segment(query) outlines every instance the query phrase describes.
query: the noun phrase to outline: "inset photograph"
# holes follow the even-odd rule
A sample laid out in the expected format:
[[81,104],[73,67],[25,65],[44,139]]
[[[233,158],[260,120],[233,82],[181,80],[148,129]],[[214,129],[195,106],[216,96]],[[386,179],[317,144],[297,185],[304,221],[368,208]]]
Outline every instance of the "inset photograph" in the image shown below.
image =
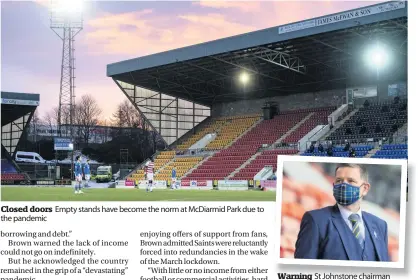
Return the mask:
[[277,218],[280,246],[279,263],[292,264],[385,267],[404,268],[405,214],[407,191],[407,161],[363,158],[338,158],[286,156],[279,156],[278,161]]

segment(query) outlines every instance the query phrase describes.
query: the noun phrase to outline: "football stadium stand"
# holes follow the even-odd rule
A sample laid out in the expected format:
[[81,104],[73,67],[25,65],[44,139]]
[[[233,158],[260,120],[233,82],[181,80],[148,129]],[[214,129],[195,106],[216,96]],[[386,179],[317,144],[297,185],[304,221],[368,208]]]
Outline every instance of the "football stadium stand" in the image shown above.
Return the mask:
[[[352,144],[354,145],[350,145],[355,151],[355,157],[364,157],[373,149],[372,145],[361,145]],[[349,151],[344,151],[345,146],[333,146],[332,149],[333,151],[332,156],[337,157],[349,157]],[[325,151],[321,152],[320,152],[316,146],[313,152],[307,151],[302,154],[302,155],[307,156],[329,156],[326,150],[329,147],[324,145],[324,149]]]
[[2,159],[1,162],[1,173],[4,174],[10,173],[15,174],[17,173],[17,171],[15,167],[14,167],[12,163],[11,163],[6,159]]
[[305,121],[302,125],[285,138],[284,138],[282,142],[287,143],[296,143],[304,136],[317,126],[320,125],[328,124],[328,118],[331,113],[338,108],[335,107],[330,107],[326,108],[317,108],[309,110],[309,112],[314,113],[310,115],[309,119]]
[[1,135],[2,152],[1,165],[1,181],[8,184],[19,183],[29,177],[26,174],[22,173],[18,166],[14,162],[13,160],[17,147],[19,147],[21,136],[27,128],[30,121],[39,103],[39,94],[18,93],[12,92],[7,92],[1,91],[1,126],[2,124]]
[[298,150],[292,149],[280,149],[276,150],[272,150],[264,151],[260,154],[249,164],[242,169],[230,179],[245,180],[253,180],[254,176],[261,170],[266,166],[272,166],[275,171],[277,168],[277,155],[294,155],[298,153]]
[[11,162],[7,159],[2,159],[1,162],[1,179],[3,182],[6,181],[12,182],[13,181],[21,181],[25,180],[25,175],[20,173],[16,168],[12,162]]
[[167,165],[155,175],[155,180],[162,180],[170,182],[171,180],[173,166],[176,170],[176,176],[180,178],[188,171],[200,162],[203,158],[201,157],[177,157],[174,161]]
[[256,154],[263,144],[271,145],[292,128],[307,117],[310,110],[301,110],[294,112],[281,114],[270,120],[263,121],[249,131],[229,147],[219,152],[214,155],[186,177],[186,180],[221,180],[227,177],[239,167]]
[[187,149],[206,135],[209,134],[213,133],[217,131],[226,123],[226,119],[219,119],[215,120],[211,120],[211,122],[202,127],[194,134],[183,141],[183,143],[177,146],[177,149],[182,150],[183,150]]
[[175,155],[175,151],[162,151],[155,159],[155,164],[154,168],[157,173],[161,168],[174,159]]
[[372,158],[395,159],[407,159],[408,157],[408,145],[406,144],[386,144],[381,147],[381,149],[377,151],[373,156],[372,154]]
[[[288,24],[196,45],[114,63],[107,65],[107,74],[139,112],[149,127],[161,136],[166,147],[155,154],[155,180],[163,183],[162,188],[170,185],[172,168],[176,169],[181,188],[218,189],[220,181],[227,189],[236,185],[238,189],[269,190],[258,182],[268,183],[272,190],[276,190],[277,155],[286,155],[382,158],[391,159],[408,158],[407,127],[407,46],[408,20],[407,1],[383,3],[300,22]],[[323,166],[310,166],[322,180],[315,181],[308,177],[309,184],[299,181],[297,177],[304,172],[300,170],[286,171],[283,181],[281,256],[292,258],[302,216],[306,211],[335,204],[331,190],[330,173]],[[34,107],[27,104],[16,105],[14,100],[20,98],[2,92],[2,149],[7,150],[7,158],[2,159],[2,177],[12,181],[22,177],[11,161],[24,126],[33,114]],[[398,205],[389,205],[396,200],[382,203],[375,198],[374,204],[388,221],[399,221]],[[391,66],[381,68],[365,53],[381,51],[381,43],[389,53]],[[130,187],[145,179],[143,162],[125,178]],[[389,249],[392,260],[396,260],[398,249],[397,226],[390,226]],[[384,178],[376,175],[376,180],[389,191],[396,184],[393,178]],[[321,183],[328,179],[328,188]]]
[[220,150],[229,145],[230,143],[256,123],[261,117],[243,117],[237,116],[239,117],[227,117],[221,120],[226,122],[219,130],[215,139],[206,146],[206,149],[211,150]]
[[[407,51],[405,41],[407,37],[407,2],[378,4],[363,8],[377,13],[356,18],[343,17],[344,13],[357,14],[353,11],[341,12],[342,20],[330,25],[326,16],[315,19],[320,25],[302,29],[300,23],[290,24],[165,52],[107,65],[107,74],[136,107],[155,131],[159,133],[167,144],[167,150],[159,153],[155,160],[158,179],[169,180],[172,167],[176,166],[178,177],[185,182],[208,180],[252,180],[266,165],[276,170],[278,154],[316,156],[387,158],[407,158],[407,137],[399,137],[407,122],[407,93],[406,89],[407,71]],[[371,67],[372,58],[365,55],[368,50],[381,51],[375,40],[365,41],[365,34],[378,34],[393,44],[384,50],[391,52],[391,66],[379,68],[376,76],[376,65]],[[135,179],[143,177],[142,165],[129,177]],[[344,149],[349,142],[350,150]],[[318,151],[319,143],[324,150]],[[314,150],[308,149],[312,143]]]
[[390,102],[392,103],[375,104],[365,107],[361,107],[358,112],[347,121],[326,139],[331,141],[346,140],[352,141],[353,140],[371,138],[382,138],[391,136],[407,122],[407,105],[406,101],[403,101],[399,103]]

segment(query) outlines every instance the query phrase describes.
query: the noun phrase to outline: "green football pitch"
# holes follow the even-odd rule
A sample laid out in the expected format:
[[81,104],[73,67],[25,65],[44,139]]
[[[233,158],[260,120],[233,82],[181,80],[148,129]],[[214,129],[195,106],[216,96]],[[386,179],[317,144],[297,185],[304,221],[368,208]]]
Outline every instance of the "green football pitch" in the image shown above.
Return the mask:
[[1,200],[4,201],[275,201],[276,196],[276,192],[270,191],[260,191],[256,190],[240,191],[195,190],[154,190],[151,194],[142,189],[120,189],[114,188],[92,189],[83,189],[84,194],[74,194],[73,188],[51,187],[13,187],[1,186]]

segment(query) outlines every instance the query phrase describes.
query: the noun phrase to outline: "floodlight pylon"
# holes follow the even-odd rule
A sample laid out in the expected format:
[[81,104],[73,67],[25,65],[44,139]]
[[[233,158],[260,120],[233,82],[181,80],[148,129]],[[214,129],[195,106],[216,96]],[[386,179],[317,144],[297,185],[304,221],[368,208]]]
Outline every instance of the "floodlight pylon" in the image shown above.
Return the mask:
[[[63,5],[62,0],[52,0],[50,4],[50,27],[54,32],[62,41],[61,73],[58,111],[57,122],[60,137],[71,137],[72,140],[74,133],[75,93],[75,37],[83,28],[83,18],[81,10],[68,12],[68,6]],[[72,165],[73,167],[73,161],[74,153],[71,154]],[[65,130],[63,129],[63,125],[65,125]]]

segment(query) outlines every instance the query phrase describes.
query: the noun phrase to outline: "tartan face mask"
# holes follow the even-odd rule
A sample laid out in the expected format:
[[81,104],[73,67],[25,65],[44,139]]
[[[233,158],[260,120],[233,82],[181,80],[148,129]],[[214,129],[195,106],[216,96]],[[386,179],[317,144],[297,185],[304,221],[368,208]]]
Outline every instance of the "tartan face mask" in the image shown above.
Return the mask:
[[350,205],[356,202],[361,198],[360,193],[360,187],[362,186],[354,186],[346,183],[342,183],[340,184],[335,184],[333,188],[333,195],[336,200],[338,204],[345,206]]

